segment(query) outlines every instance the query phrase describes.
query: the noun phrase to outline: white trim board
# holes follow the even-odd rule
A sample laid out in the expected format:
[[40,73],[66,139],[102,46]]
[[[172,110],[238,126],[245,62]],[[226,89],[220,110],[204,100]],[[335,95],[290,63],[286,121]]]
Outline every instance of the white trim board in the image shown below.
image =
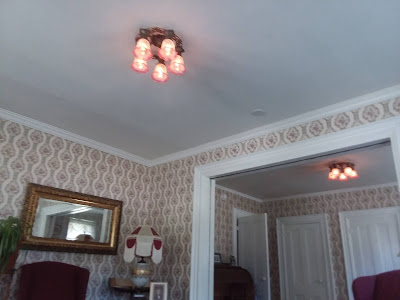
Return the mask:
[[216,184],[216,188],[220,190],[225,191],[230,193],[235,194],[242,197],[258,202],[260,202],[264,203],[264,201],[262,199],[251,196],[244,193],[239,192],[235,190],[224,187],[220,185]]
[[396,182],[391,182],[389,183],[372,185],[359,187],[342,189],[329,190],[321,192],[307,193],[284,197],[270,198],[263,200],[266,202],[270,202],[277,201],[294,199],[303,197],[307,197],[320,196],[333,193],[350,192],[366,190],[376,188],[382,188],[396,185],[397,187],[398,183]]
[[66,139],[125,159],[150,167],[181,159],[207,151],[213,150],[220,147],[224,147],[256,137],[280,130],[312,121],[317,120],[343,112],[348,111],[368,105],[391,99],[400,96],[400,85],[397,85],[347,100],[328,106],[273,123],[224,138],[188,149],[167,155],[151,160],[139,156],[119,149],[114,147],[82,136],[25,116],[0,108],[0,118],[1,118],[42,131],[46,133]]
[[237,134],[198,146],[158,158],[151,161],[152,165],[157,165],[177,160],[222,147],[225,147],[236,143],[241,142],[273,132],[302,124],[312,121],[317,120],[340,113],[344,112],[394,98],[400,96],[400,85],[396,85],[388,88],[350,99],[328,106],[289,118]]
[[344,149],[354,148],[362,145],[389,140],[391,144],[397,179],[400,179],[400,119],[395,117],[318,137],[255,153],[195,167],[194,174],[192,237],[190,280],[190,300],[212,300],[214,281],[213,273],[214,235],[214,219],[215,197],[212,193],[215,188],[215,178],[239,172],[248,171],[285,162],[316,156],[325,153],[330,153]]

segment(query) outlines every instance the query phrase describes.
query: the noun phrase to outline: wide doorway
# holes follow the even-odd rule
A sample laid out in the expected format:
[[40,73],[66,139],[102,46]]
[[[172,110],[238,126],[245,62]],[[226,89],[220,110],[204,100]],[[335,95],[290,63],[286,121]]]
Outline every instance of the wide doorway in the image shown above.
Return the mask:
[[[286,164],[328,156],[336,155],[342,152],[352,151],[366,147],[374,146],[388,142],[389,153],[388,157],[392,159],[391,165],[396,187],[388,187],[387,189],[397,192],[397,181],[399,154],[398,132],[393,121],[386,121],[378,125],[373,125],[365,127],[352,129],[340,134],[333,134],[328,137],[322,137],[314,141],[306,141],[296,145],[291,145],[271,150],[266,153],[259,153],[246,157],[240,157],[230,161],[224,161],[208,165],[197,167],[195,173],[192,265],[191,280],[191,299],[213,299],[214,293],[213,289],[214,283],[214,253],[220,251],[213,246],[217,246],[215,224],[217,223],[218,195],[215,185],[223,185],[218,181],[227,176],[236,176],[240,173],[247,172],[257,172],[266,168],[277,169]],[[339,209],[345,210],[358,209],[351,199],[346,203],[339,203],[342,196],[334,197],[332,202],[328,195],[316,210],[313,206],[314,196],[310,196],[310,203],[302,203],[298,201],[296,205],[288,204],[293,199],[285,199],[295,195],[284,195],[275,198],[271,201],[249,194],[253,197],[262,199],[261,205],[269,209],[257,213],[267,213],[268,223],[267,229],[268,233],[267,239],[269,246],[269,256],[278,255],[278,250],[270,251],[278,248],[276,228],[276,219],[282,217],[299,216],[303,214],[334,213],[338,215]],[[281,292],[281,284],[279,280],[279,264],[274,266],[271,259],[270,271],[271,299],[278,299],[275,294]],[[333,266],[334,272],[335,289],[338,293],[338,286],[345,286],[344,290],[339,290],[339,296],[346,294],[342,299],[347,299],[347,290],[344,272],[338,272],[338,269],[344,269],[344,266],[338,266],[334,260]],[[361,178],[361,168],[359,168],[360,180],[381,178],[379,176],[369,176],[365,174]],[[329,217],[329,226],[333,227],[339,227],[339,222],[334,222]],[[263,180],[263,184],[275,187],[272,181]],[[338,209],[334,212],[328,210],[333,207]],[[325,173],[324,178],[328,177],[329,169]],[[347,193],[351,192],[352,187],[349,186]],[[228,235],[232,235],[232,228],[230,228]],[[281,182],[290,181],[288,177]],[[241,193],[250,194],[241,189]],[[199,290],[200,286],[208,288]],[[331,237],[331,246],[338,247],[338,245],[332,245]],[[210,227],[203,226],[210,223]],[[275,240],[271,233],[275,233]],[[233,188],[225,185],[224,188]],[[279,202],[283,205],[274,205]],[[229,221],[232,225],[232,216]],[[337,240],[336,233],[333,239]],[[376,185],[385,184],[377,182]],[[207,247],[209,251],[203,251]],[[222,195],[222,200],[226,197]]]

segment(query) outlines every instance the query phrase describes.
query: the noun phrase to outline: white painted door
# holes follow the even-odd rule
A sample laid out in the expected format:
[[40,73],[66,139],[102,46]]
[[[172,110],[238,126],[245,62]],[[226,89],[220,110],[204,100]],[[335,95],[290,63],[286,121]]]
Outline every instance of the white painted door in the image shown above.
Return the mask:
[[333,278],[330,248],[326,214],[317,215],[290,217],[277,219],[277,225],[281,295],[281,300],[331,300],[335,299],[334,283]]
[[244,217],[238,219],[238,243],[239,247],[238,260],[239,266],[248,270],[254,280],[256,300],[270,300],[270,286],[269,263],[268,240],[267,214],[258,214],[256,215]]
[[367,276],[397,269],[400,269],[400,207],[376,209],[342,212],[340,214],[340,221],[345,259],[347,281],[349,289],[349,297],[353,300],[353,295],[351,289],[352,282],[357,278],[361,276]]

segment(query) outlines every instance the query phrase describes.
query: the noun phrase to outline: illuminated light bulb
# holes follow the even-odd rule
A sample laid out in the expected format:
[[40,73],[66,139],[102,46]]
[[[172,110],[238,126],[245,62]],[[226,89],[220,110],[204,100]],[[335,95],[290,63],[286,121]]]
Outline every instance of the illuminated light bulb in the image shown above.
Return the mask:
[[337,176],[338,175],[333,174],[332,170],[330,173],[329,171],[328,179],[331,180],[336,180]]
[[168,70],[172,73],[176,75],[182,75],[185,73],[186,69],[183,58],[179,55],[177,55],[171,62],[169,65]]
[[161,63],[158,63],[155,68],[151,76],[151,77],[155,82],[162,83],[168,81],[168,76],[167,69],[165,65]]
[[140,73],[146,73],[149,69],[147,63],[147,61],[143,59],[135,58],[132,64],[131,63],[131,67],[135,72]]
[[169,39],[164,39],[162,43],[161,47],[158,54],[162,59],[166,61],[170,61],[176,57],[177,53],[175,49],[175,43],[173,40]]
[[140,59],[147,60],[151,58],[153,56],[151,50],[149,41],[146,39],[142,38],[138,40],[136,45],[133,51],[135,57]]
[[354,170],[352,170],[352,173],[350,175],[351,178],[358,178],[358,173]]
[[339,176],[339,180],[343,180],[341,181],[347,180],[347,176],[343,173],[342,172]]
[[334,175],[339,175],[340,174],[340,170],[338,168],[334,168],[333,167],[332,172]]
[[353,170],[352,168],[348,166],[349,167],[347,167],[344,169],[344,173],[349,176],[352,174]]

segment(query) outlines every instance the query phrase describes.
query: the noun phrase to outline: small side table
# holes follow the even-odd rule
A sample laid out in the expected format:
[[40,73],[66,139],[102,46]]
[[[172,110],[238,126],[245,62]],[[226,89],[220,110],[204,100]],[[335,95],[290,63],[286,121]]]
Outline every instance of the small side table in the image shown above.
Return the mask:
[[131,280],[127,279],[115,278],[109,278],[109,285],[113,290],[121,292],[129,293],[131,299],[139,299],[148,300],[149,298],[149,293],[150,289],[149,286],[141,287],[135,287]]

